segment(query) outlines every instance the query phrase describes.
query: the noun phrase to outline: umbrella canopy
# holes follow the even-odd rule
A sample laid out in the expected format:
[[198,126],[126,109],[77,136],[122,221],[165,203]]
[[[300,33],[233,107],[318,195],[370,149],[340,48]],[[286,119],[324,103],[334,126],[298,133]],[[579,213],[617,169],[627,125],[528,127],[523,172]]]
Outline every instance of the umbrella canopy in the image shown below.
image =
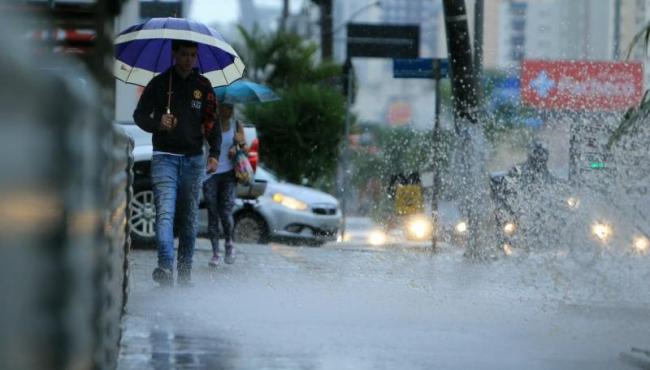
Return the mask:
[[186,40],[198,43],[197,53],[198,57],[197,65],[199,73],[209,79],[213,87],[228,85],[242,77],[245,67],[243,63],[235,51],[223,38],[217,31],[201,23],[179,18],[153,18],[143,23],[132,26],[119,34],[115,41],[115,53],[114,76],[124,82],[144,86],[155,76],[167,70],[172,64],[172,52],[171,48],[172,40]]
[[221,102],[229,104],[240,103],[261,103],[273,101],[281,99],[271,89],[263,85],[258,84],[251,81],[243,80],[239,80],[227,86],[218,87],[214,89],[217,99]]

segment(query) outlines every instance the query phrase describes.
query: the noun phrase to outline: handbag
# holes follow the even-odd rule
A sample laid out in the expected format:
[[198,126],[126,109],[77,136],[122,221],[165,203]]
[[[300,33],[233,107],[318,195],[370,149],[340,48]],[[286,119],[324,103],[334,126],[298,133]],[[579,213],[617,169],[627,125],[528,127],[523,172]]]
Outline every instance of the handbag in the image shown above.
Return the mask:
[[[233,165],[236,179],[237,183],[248,186],[253,184],[254,178],[254,172],[249,160],[247,153],[243,150],[241,146],[236,143],[234,144],[235,150],[235,154],[233,157]],[[237,122],[237,130],[241,129],[239,122]]]

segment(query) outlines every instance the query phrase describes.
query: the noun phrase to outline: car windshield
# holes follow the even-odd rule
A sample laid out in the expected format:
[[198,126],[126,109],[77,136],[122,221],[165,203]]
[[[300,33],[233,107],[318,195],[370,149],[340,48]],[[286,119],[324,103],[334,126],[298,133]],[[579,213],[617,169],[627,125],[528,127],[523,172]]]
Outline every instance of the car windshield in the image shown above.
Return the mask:
[[278,183],[279,179],[271,172],[259,166],[258,166],[256,170],[255,177],[256,180],[267,181],[265,182],[274,183]]

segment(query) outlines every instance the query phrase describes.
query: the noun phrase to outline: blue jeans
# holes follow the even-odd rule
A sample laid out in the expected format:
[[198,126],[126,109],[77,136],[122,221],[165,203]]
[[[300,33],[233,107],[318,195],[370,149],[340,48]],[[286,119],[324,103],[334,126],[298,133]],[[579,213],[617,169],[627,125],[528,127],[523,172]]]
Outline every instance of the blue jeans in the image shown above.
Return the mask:
[[[236,180],[234,171],[227,172],[213,175],[203,185],[204,196],[208,212],[208,232],[211,242],[214,256],[218,254],[219,244],[219,237],[223,234],[227,248],[232,245],[234,223],[233,216],[233,208],[235,203],[236,191]],[[219,227],[219,220],[221,223],[223,233],[222,233]]]
[[152,156],[151,173],[156,211],[156,239],[158,251],[158,267],[171,270],[173,266],[174,254],[174,229],[175,219],[179,238],[178,255],[178,263],[177,267],[179,274],[190,272],[198,226],[198,207],[201,175],[205,170],[205,161],[202,155],[192,156],[178,156],[162,154]]

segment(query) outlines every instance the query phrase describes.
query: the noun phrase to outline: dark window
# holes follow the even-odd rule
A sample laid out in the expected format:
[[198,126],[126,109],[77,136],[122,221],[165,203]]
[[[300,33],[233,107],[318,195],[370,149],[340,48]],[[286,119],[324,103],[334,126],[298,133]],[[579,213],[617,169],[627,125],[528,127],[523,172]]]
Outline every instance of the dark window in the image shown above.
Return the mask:
[[515,36],[511,37],[511,44],[514,46],[523,46],[525,43],[525,37],[523,36]]
[[523,59],[524,58],[524,54],[523,50],[517,49],[515,49],[511,51],[511,59],[514,60],[518,61]]
[[525,29],[526,24],[525,20],[521,20],[518,19],[514,20],[513,19],[512,26],[513,30],[520,31],[524,31]]

